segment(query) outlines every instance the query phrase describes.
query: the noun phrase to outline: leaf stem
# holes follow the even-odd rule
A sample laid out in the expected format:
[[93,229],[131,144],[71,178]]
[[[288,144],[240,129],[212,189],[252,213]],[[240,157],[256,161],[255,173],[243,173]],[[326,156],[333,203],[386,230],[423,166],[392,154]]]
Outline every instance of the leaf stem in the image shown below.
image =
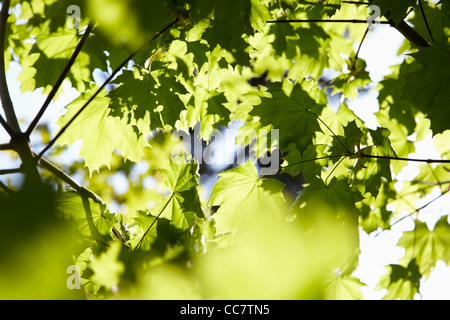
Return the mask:
[[327,176],[325,180],[325,185],[328,185],[327,182],[328,179],[333,173],[342,162],[344,159],[345,161],[345,157],[343,157],[337,162],[339,163],[336,163],[331,171]]
[[423,18],[428,32],[432,41],[433,43],[434,41],[434,40],[432,32],[427,19],[425,13],[422,2],[422,0],[418,0],[419,5],[421,12]]
[[152,222],[149,227],[145,232],[141,238],[136,246],[136,249],[138,249],[142,243],[144,238],[156,222],[158,218],[159,218],[166,208],[172,199],[174,195],[174,193],[173,192],[167,201],[164,206],[159,213]]

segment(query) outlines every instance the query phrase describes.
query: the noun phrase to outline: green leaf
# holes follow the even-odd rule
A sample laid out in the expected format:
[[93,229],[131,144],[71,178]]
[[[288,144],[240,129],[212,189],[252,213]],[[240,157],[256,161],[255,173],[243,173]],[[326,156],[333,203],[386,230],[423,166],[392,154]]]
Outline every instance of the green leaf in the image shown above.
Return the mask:
[[378,193],[376,197],[373,197],[371,194],[367,193],[364,200],[358,204],[358,208],[359,208],[361,212],[360,223],[361,227],[369,234],[379,228],[384,229],[390,229],[390,219],[393,213],[386,208],[391,199],[395,199],[397,195],[393,186],[393,183],[383,182]]
[[164,217],[171,221],[172,225],[183,231],[193,226],[196,217],[204,218],[204,215],[197,190],[198,178],[197,170],[198,166],[193,160],[191,155],[179,156],[170,159],[169,169],[159,169],[166,187],[173,193],[165,197],[151,210],[153,215],[159,217]]
[[443,216],[435,225],[431,231],[424,222],[417,221],[415,228],[413,231],[404,232],[402,237],[398,243],[399,247],[405,248],[405,255],[400,262],[406,262],[415,259],[417,265],[421,274],[429,277],[429,275],[438,260],[443,260],[448,266],[450,263],[450,249],[448,245],[450,238],[450,226],[447,220],[449,216]]
[[436,42],[432,48],[424,48],[412,55],[415,59],[413,72],[406,73],[402,76],[405,82],[402,91],[402,98],[410,103],[417,109],[423,112],[431,122],[431,129],[434,134],[441,133],[449,128],[450,118],[448,111],[448,106],[450,103],[450,47],[448,43]]
[[163,180],[166,186],[172,193],[186,191],[190,189],[195,188],[198,184],[197,180],[199,177],[197,173],[198,166],[199,165],[195,163],[190,155],[186,155],[186,157],[180,156],[168,159],[170,160],[169,168],[159,170],[163,178]]
[[317,177],[310,181],[308,186],[301,191],[296,201],[296,205],[302,208],[306,207],[312,212],[314,208],[320,208],[324,206],[327,206],[332,209],[345,212],[346,210],[355,209],[355,203],[363,199],[362,198],[361,194],[356,190],[348,185],[346,181],[333,178],[327,184],[320,178]]
[[419,281],[421,277],[418,267],[414,260],[411,260],[407,267],[399,265],[388,265],[388,273],[381,278],[378,288],[384,288],[389,289],[387,293],[383,298],[383,300],[394,300],[398,299],[403,300],[412,300],[414,296],[419,290]]
[[363,300],[363,295],[361,291],[362,284],[360,280],[350,275],[341,275],[339,276],[333,276],[329,278],[327,282],[327,286],[325,290],[325,298],[328,300]]
[[158,78],[159,70],[151,72],[143,68],[134,67],[134,71],[124,70],[122,74],[116,78],[114,82],[120,86],[107,95],[111,100],[111,108],[114,115],[120,117],[124,122],[134,124],[138,127],[143,134],[148,135],[150,130],[168,127],[174,128],[176,122],[180,116],[180,112],[186,108],[179,95],[187,93],[186,88],[173,77],[163,73]]
[[255,117],[259,117],[260,121],[263,126],[271,125],[275,129],[279,129],[280,139],[280,149],[286,149],[290,143],[295,143],[298,149],[302,151],[306,149],[313,141],[316,131],[321,131],[320,125],[316,115],[320,113],[322,106],[317,103],[319,96],[317,86],[311,82],[306,80],[300,81],[294,84],[288,80],[284,80],[282,84],[278,83],[270,84],[269,89],[272,98],[261,98],[261,104],[257,106],[251,111],[251,115]]
[[344,136],[333,136],[333,140],[331,150],[331,155],[341,155],[356,152],[356,146],[359,145],[363,136],[363,133],[356,124],[355,120],[350,121],[344,128]]
[[224,106],[227,101],[223,93],[208,92],[202,88],[197,87],[193,97],[194,101],[194,106],[189,108],[186,114],[187,126],[185,127],[194,128],[199,121],[201,125],[200,137],[208,142],[213,134],[213,130],[218,128],[220,126],[227,126],[230,120],[230,111]]
[[[83,141],[80,151],[80,155],[84,160],[91,173],[99,170],[102,165],[106,165],[109,169],[112,155],[115,149],[119,150],[124,158],[136,162],[138,161],[143,153],[143,148],[148,145],[146,137],[139,133],[136,127],[127,123],[126,119],[122,119],[110,116],[110,99],[100,93],[69,126],[59,139],[58,143],[62,145],[66,144],[71,145],[76,141],[82,139]],[[93,91],[88,91],[75,100],[66,107],[67,113],[58,119],[57,123],[61,128],[73,117],[90,98],[93,94]]]
[[[390,182],[392,179],[390,165],[390,159],[380,158],[367,158],[367,157],[360,160],[360,165],[355,166],[353,169],[356,175],[356,179],[359,183],[364,185],[363,193],[368,192],[377,197],[383,178]],[[391,145],[389,138],[390,134],[390,130],[383,128],[378,128],[374,130],[369,129],[373,144],[360,150],[364,153],[373,156],[390,157],[397,157],[397,156]]]
[[254,212],[262,208],[269,211],[273,210],[275,217],[278,211],[284,206],[285,202],[281,191],[285,185],[279,181],[272,179],[265,179],[258,178],[257,169],[250,160],[234,169],[223,172],[219,174],[220,178],[213,187],[208,204],[210,207],[215,206],[220,206],[218,210],[213,216],[216,222],[216,228],[218,233],[231,232],[235,232],[246,219],[246,212]]

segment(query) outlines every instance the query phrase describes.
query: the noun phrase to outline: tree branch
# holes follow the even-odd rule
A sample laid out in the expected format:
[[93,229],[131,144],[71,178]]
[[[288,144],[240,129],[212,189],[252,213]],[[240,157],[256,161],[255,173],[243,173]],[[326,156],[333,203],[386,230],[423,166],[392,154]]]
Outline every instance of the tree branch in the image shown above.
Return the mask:
[[442,159],[427,159],[407,158],[398,157],[386,156],[381,156],[371,155],[363,153],[360,154],[361,158],[362,157],[378,159],[401,160],[399,161],[423,162],[426,163],[450,163],[450,160]]
[[332,155],[320,157],[312,159],[308,159],[297,162],[284,166],[280,166],[281,170],[282,169],[305,163],[320,160],[326,159],[337,158],[346,157],[350,155],[344,154],[346,155],[343,154],[339,155]]
[[4,169],[0,170],[0,175],[3,175],[17,173],[22,173],[22,169],[20,168],[16,168],[14,169]]
[[432,42],[434,42],[434,40],[432,32],[427,19],[425,13],[422,2],[422,0],[420,0],[418,1],[421,12],[423,18],[428,32],[430,36]]
[[5,114],[6,118],[6,122],[11,130],[9,131],[2,121],[2,124],[8,132],[8,134],[20,134],[21,132],[20,128],[13,106],[6,79],[5,57],[4,54],[5,50],[6,34],[6,26],[9,15],[10,0],[6,0],[2,2],[2,6],[0,14],[0,97]]
[[67,75],[79,54],[83,46],[90,34],[94,26],[93,23],[89,23],[89,24],[82,37],[69,60],[66,65],[46,99],[35,118],[33,120],[26,131],[26,135],[30,136],[38,124],[43,115],[48,107],[50,103],[55,96],[60,87]]
[[142,243],[144,238],[153,226],[164,211],[172,199],[174,195],[173,192],[170,197],[168,199],[164,206],[159,213],[152,222],[139,241],[135,249],[138,249]]
[[[41,166],[49,171],[61,180],[66,183],[78,192],[85,194],[96,202],[102,205],[106,205],[101,199],[101,198],[93,192],[85,188],[79,184],[63,171],[46,159],[41,157],[38,162]],[[36,158],[38,155],[33,152],[33,154]]]
[[0,144],[0,151],[13,150],[12,145],[9,143],[5,144]]

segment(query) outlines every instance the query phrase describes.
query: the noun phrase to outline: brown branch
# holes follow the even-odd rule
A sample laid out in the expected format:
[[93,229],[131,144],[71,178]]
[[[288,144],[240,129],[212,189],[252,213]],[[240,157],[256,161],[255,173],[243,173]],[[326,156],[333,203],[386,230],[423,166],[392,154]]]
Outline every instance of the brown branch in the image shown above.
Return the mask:
[[[102,206],[105,209],[106,205],[99,196],[90,190],[82,186],[75,181],[67,174],[45,158],[41,157],[39,160],[39,163],[41,166],[49,171],[61,180],[66,183],[74,189],[81,195],[82,199],[91,198],[95,202]],[[113,224],[101,213],[101,217],[105,219],[111,226],[113,234],[123,243],[127,242],[125,238]],[[39,156],[35,153],[33,153],[35,157]]]
[[7,123],[5,119],[4,119],[2,115],[0,115],[0,123],[5,130],[10,136],[10,137],[14,136],[15,133],[14,132]]
[[401,161],[421,162],[428,163],[450,163],[450,160],[442,159],[423,159],[411,158],[407,158],[388,156],[381,156],[371,155],[363,153],[361,153],[360,156],[361,157],[371,158],[378,159],[400,160]]
[[[105,204],[98,195],[91,191],[85,188],[79,184],[63,171],[45,158],[41,157],[38,162],[41,166],[49,171],[61,180],[66,183],[78,192],[84,194],[90,198],[95,202],[105,206]],[[35,157],[39,156],[35,153],[33,153]]]
[[0,144],[0,151],[13,150],[13,148],[11,144],[9,143],[5,144]]
[[21,173],[24,171],[20,168],[15,168],[13,169],[4,169],[0,170],[0,175],[4,175],[17,173]]
[[[2,6],[0,14],[0,97],[5,114],[6,118],[7,128],[2,120],[2,124],[11,136],[16,135],[21,133],[20,127],[14,110],[13,105],[9,91],[6,78],[5,57],[6,27],[9,14],[10,0],[6,0],[2,2]],[[11,130],[7,129],[8,126]]]
[[[289,20],[273,20],[265,21],[268,23],[363,23],[367,24],[367,20],[349,19],[293,19]],[[377,21],[381,24],[392,24],[388,21]]]

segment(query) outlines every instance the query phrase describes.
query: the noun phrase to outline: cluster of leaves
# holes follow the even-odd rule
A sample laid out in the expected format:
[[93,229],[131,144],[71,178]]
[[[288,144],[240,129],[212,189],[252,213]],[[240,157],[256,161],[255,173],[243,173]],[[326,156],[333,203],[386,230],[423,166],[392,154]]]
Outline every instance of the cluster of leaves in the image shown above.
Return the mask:
[[[372,1],[397,24],[407,17],[408,9],[415,9],[411,21],[421,36],[433,35],[428,48],[417,48],[407,40],[402,48],[407,54],[403,63],[392,67],[393,72],[378,84],[380,110],[376,115],[379,127],[370,129],[344,103],[357,97],[372,81],[355,47],[366,36],[367,26],[349,20],[368,18],[367,4],[348,3],[340,0],[314,1],[239,0],[223,1],[199,0],[105,0],[91,1],[13,0],[6,29],[5,63],[16,62],[23,68],[19,78],[22,91],[51,92],[77,48],[81,48],[65,78],[80,93],[57,122],[61,129],[55,141],[43,138],[56,162],[61,148],[82,139],[79,156],[83,161],[67,164],[66,174],[54,166],[50,171],[57,179],[40,170],[41,177],[54,188],[41,198],[35,197],[25,206],[17,207],[38,185],[27,186],[15,193],[5,184],[1,215],[10,216],[21,210],[31,214],[50,211],[69,232],[52,234],[48,252],[58,250],[61,240],[71,244],[60,253],[65,264],[79,267],[82,289],[75,292],[91,299],[116,298],[209,298],[362,299],[360,280],[351,275],[358,265],[360,228],[368,233],[390,229],[392,221],[419,214],[416,201],[438,187],[441,197],[449,190],[450,171],[445,163],[423,163],[414,181],[405,181],[399,190],[395,181],[418,142],[431,134],[442,159],[449,159],[449,113],[449,41],[450,7],[445,4],[426,4],[423,16],[413,1]],[[238,122],[240,127],[236,143],[249,144],[247,137],[264,140],[257,132],[279,129],[279,140],[255,152],[259,158],[269,152],[279,152],[283,162],[276,175],[261,176],[251,160],[220,173],[211,190],[201,179],[197,162],[171,137],[174,129],[188,132],[201,122],[200,138],[210,142],[212,130]],[[438,260],[450,263],[448,248],[450,228],[445,215],[431,228],[416,219],[415,230],[405,233],[398,245],[405,248],[405,257],[380,280],[380,288],[388,289],[385,299],[412,298],[419,291],[420,279],[428,276]],[[67,7],[74,4],[80,7],[80,30],[71,28]],[[304,178],[300,192],[291,194],[281,176]],[[348,18],[349,23],[275,23],[274,20],[316,20]],[[8,231],[0,243],[37,236],[30,226],[18,235]],[[29,263],[31,258],[11,255],[10,263],[0,267],[0,275],[17,263]],[[328,87],[344,101],[336,109],[329,104]],[[330,69],[338,75],[323,85],[323,78]],[[70,178],[81,173],[84,187]],[[67,296],[70,289],[61,288],[53,294]],[[33,204],[46,202],[46,208],[31,209]],[[29,219],[18,214],[11,224]],[[42,274],[51,269],[43,262]],[[40,163],[49,163],[41,152]],[[17,297],[26,286],[17,286]],[[13,249],[22,250],[21,240]],[[31,278],[39,283],[39,273]]]

